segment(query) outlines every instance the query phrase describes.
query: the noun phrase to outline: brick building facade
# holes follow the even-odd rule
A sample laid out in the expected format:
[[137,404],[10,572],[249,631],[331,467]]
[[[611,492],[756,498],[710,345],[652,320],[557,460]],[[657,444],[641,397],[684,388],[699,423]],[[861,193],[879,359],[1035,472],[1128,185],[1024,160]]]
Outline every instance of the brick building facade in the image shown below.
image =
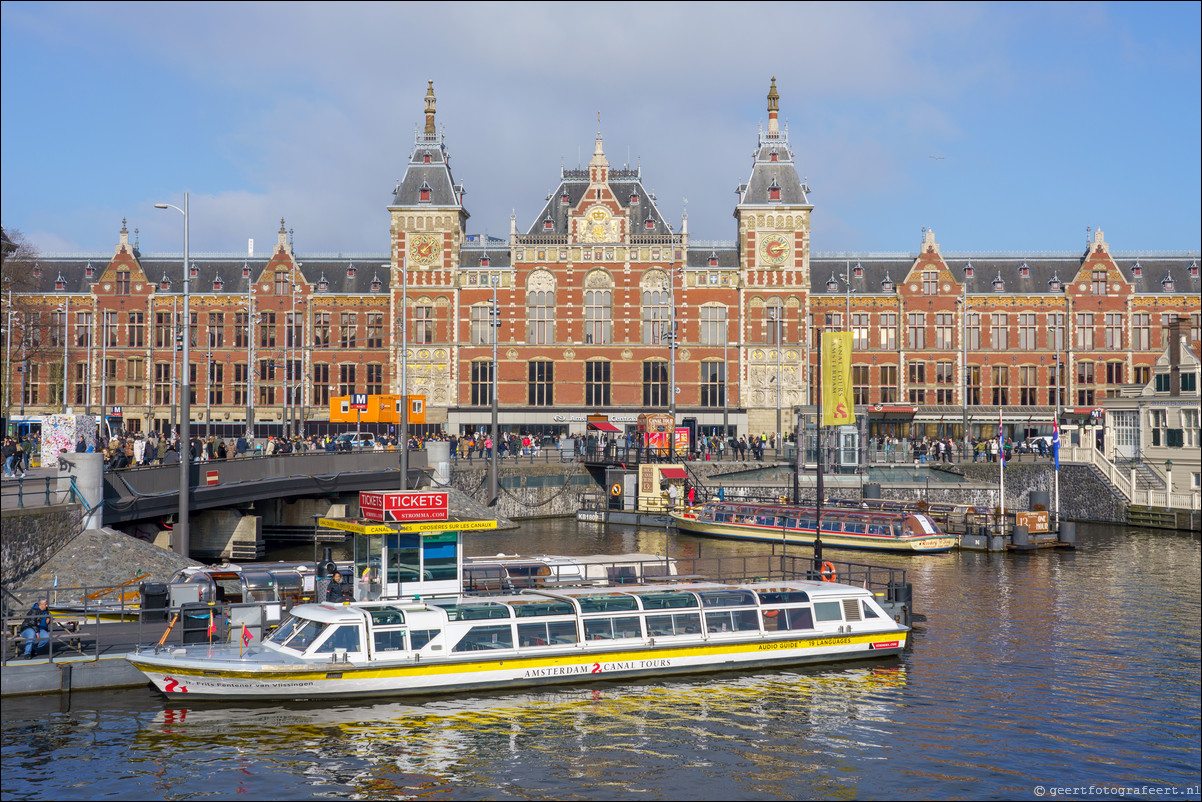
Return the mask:
[[[546,204],[523,231],[513,217],[507,239],[470,234],[463,187],[452,177],[445,134],[437,132],[433,86],[425,97],[425,120],[390,204],[390,253],[334,257],[294,254],[283,220],[270,257],[199,256],[189,265],[192,420],[238,425],[253,417],[259,434],[326,418],[331,396],[401,392],[401,348],[409,393],[427,398],[427,421],[450,432],[482,428],[489,422],[494,365],[502,429],[549,433],[584,431],[588,416],[601,414],[620,430],[642,412],[673,410],[707,433],[769,434],[794,430],[793,409],[816,401],[816,330],[854,332],[854,394],[868,434],[960,436],[965,419],[972,435],[995,432],[999,409],[1014,431],[1049,424],[1055,407],[1090,410],[1125,385],[1146,382],[1166,343],[1165,323],[1185,316],[1191,340],[1200,340],[1198,253],[1118,254],[1096,230],[1081,254],[944,255],[932,231],[924,231],[918,253],[827,255],[810,252],[810,191],[800,179],[773,80],[749,178],[738,188],[733,241],[701,241],[663,217],[638,168],[611,167],[599,132],[587,168],[564,169]],[[184,272],[181,256],[142,255],[124,223],[113,256],[40,257],[33,266],[6,260],[5,271],[22,270],[5,347],[5,415],[120,409],[128,429],[168,428],[174,417]]]

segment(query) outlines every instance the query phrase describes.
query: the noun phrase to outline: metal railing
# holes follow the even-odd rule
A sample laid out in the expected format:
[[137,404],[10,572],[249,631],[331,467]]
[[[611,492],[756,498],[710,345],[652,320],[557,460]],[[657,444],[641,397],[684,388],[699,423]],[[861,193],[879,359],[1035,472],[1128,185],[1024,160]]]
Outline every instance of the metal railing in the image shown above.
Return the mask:
[[[6,509],[59,505],[77,503],[89,509],[90,506],[79,489],[74,476],[62,477],[24,477],[5,482],[0,489],[0,506]],[[69,478],[69,484],[60,490],[60,483]]]

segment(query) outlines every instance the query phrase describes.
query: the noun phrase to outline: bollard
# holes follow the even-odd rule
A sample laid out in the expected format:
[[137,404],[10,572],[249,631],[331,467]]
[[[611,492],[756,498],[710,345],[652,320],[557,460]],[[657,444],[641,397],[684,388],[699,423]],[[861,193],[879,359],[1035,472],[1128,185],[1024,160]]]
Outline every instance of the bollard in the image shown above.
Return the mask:
[[1068,544],[1075,543],[1075,522],[1061,522],[1059,526],[1058,539],[1059,542]]
[[1027,548],[1029,545],[1029,534],[1027,526],[1016,525],[1012,529],[1011,542],[1017,548]]

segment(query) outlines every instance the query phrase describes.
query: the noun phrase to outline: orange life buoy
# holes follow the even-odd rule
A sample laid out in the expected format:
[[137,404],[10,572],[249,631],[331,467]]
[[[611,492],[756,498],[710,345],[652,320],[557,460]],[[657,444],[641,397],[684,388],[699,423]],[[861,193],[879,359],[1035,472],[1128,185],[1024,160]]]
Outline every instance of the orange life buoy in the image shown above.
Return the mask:
[[763,612],[765,618],[775,618],[778,614],[778,610],[767,610]]
[[835,568],[831,562],[827,561],[822,564],[820,573],[824,581],[831,582],[837,581],[837,574]]

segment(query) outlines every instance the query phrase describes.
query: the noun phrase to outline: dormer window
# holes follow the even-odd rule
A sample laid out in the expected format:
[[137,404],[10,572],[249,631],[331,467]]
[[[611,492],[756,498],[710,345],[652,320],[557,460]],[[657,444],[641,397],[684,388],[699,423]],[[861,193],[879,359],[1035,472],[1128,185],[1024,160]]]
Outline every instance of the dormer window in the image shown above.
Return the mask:
[[630,205],[636,205],[640,203],[640,199],[638,193],[632,193],[630,197]]
[[242,270],[242,278],[249,278],[251,273],[250,269],[247,263],[244,263]]
[[894,291],[894,283],[887,272],[881,283],[882,291],[889,292]]
[[717,255],[715,251],[711,251],[711,252],[708,258],[708,265],[712,267],[718,265],[718,259]]
[[491,262],[490,256],[487,254],[483,254],[480,260],[480,267],[486,267],[490,266]]
[[160,289],[163,291],[169,291],[171,286],[171,281],[168,275],[164,273],[160,281]]
[[224,285],[223,279],[218,274],[214,280],[212,285],[213,291],[218,292],[222,290]]
[[772,162],[778,162],[778,151],[774,148],[770,153],[769,160]]
[[89,262],[85,268],[85,276],[90,279],[94,277],[95,270],[92,264]]
[[354,278],[356,273],[356,269],[352,262],[347,268],[346,271],[347,278]]
[[554,223],[549,214],[543,221],[543,231],[554,231]]
[[423,156],[423,163],[426,164],[430,164],[431,162],[431,157],[429,153],[424,153]]
[[970,262],[964,268],[964,275],[966,279],[973,277],[975,272],[974,267]]
[[1199,267],[1196,260],[1194,260],[1189,267],[1189,275],[1193,278],[1197,278],[1199,275]]
[[827,285],[826,285],[829,292],[836,292],[838,288],[838,283],[833,273],[828,280]]
[[999,272],[995,277],[992,283],[993,289],[996,292],[1003,292],[1005,288],[1004,285],[1004,281],[1001,276]]
[[424,180],[419,189],[419,202],[430,202],[431,198],[431,187]]
[[1174,291],[1175,283],[1171,275],[1166,273],[1166,275],[1162,278],[1161,283],[1162,287],[1166,292],[1170,292]]
[[1052,278],[1048,281],[1050,291],[1057,292],[1061,291],[1062,287],[1062,284],[1057,274],[1054,274]]
[[781,189],[774,176],[768,190],[770,201],[781,201]]
[[190,278],[196,278],[198,275],[198,269],[195,263],[191,263],[189,270],[189,274]]
[[382,287],[382,282],[378,275],[374,275],[370,286],[372,292],[379,292]]
[[55,291],[61,291],[65,290],[65,279],[61,273],[59,273],[56,278],[55,283]]
[[1028,264],[1025,262],[1019,267],[1019,275],[1022,277],[1029,277],[1030,273],[1030,269]]
[[317,292],[328,292],[329,283],[323,272],[317,284]]
[[35,264],[33,270],[33,274],[36,278],[40,278],[42,275],[42,270],[39,264]]
[[650,231],[654,230],[655,226],[653,219],[648,219],[645,223],[645,230]]
[[1132,276],[1136,278],[1142,277],[1143,268],[1141,263],[1137,260],[1132,267]]
[[864,272],[861,264],[858,261],[853,269],[853,273],[854,277],[858,278],[862,278]]
[[560,200],[561,204],[567,205],[570,202],[568,193],[566,191],[561,194]]

